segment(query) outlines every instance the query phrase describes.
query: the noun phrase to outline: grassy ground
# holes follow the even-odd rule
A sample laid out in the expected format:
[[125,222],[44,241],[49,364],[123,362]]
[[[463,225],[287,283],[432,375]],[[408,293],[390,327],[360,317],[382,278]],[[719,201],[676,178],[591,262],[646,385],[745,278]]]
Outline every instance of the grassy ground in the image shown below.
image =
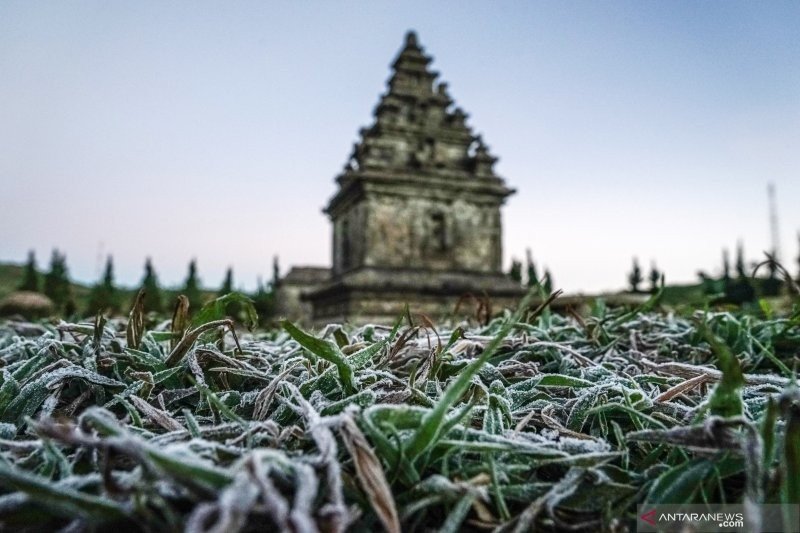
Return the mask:
[[682,284],[680,285],[669,285],[664,288],[662,303],[669,305],[700,306],[704,304],[708,297],[704,292],[704,288],[702,284]]
[[[800,391],[791,381],[800,348],[800,314],[766,320],[725,312],[702,312],[683,318],[648,309],[610,310],[600,305],[586,318],[556,316],[546,309],[521,311],[468,331],[402,323],[344,330],[334,325],[312,334],[287,323],[282,330],[233,335],[211,306],[191,324],[180,315],[174,323],[150,324],[139,313],[128,323],[42,325],[7,323],[0,328],[0,529],[120,528],[124,530],[261,531],[268,527],[306,531],[426,530],[633,529],[637,502],[800,502]],[[760,515],[754,510],[746,518],[757,530]]]
[[[0,263],[0,299],[12,292],[16,291],[23,281],[24,269],[24,265],[8,264],[4,264]],[[71,292],[79,309],[83,309],[87,306],[90,287],[83,284],[70,282]],[[123,291],[128,300],[132,300],[136,291],[131,290],[129,291]],[[40,276],[40,283],[43,283],[44,277],[43,272]]]
[[0,299],[1,299],[11,292],[15,291],[22,281],[23,275],[24,267],[12,264],[0,264]]

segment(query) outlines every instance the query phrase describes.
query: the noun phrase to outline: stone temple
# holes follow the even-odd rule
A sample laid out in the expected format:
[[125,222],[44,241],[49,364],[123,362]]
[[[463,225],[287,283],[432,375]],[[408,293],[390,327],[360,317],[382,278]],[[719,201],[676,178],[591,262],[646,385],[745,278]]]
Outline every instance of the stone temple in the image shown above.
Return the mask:
[[523,293],[521,287],[502,273],[502,234],[501,205],[514,192],[493,169],[496,159],[480,136],[467,125],[467,114],[454,104],[447,87],[429,67],[431,60],[424,52],[413,32],[407,33],[403,47],[393,64],[388,86],[374,111],[374,124],[360,131],[360,138],[337,180],[338,190],[324,210],[333,224],[333,268],[295,267],[278,284],[279,312],[288,317],[313,323],[348,322],[390,322],[402,314],[407,302],[412,313],[422,313],[436,320],[452,316],[457,305],[462,315],[473,313],[475,297],[490,301],[495,311],[515,303]]

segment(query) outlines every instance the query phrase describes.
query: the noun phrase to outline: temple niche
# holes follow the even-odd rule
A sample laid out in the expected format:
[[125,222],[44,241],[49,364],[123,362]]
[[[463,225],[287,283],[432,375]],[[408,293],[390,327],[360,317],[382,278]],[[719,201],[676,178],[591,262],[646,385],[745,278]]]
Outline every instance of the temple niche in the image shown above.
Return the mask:
[[393,63],[387,90],[374,110],[374,124],[363,129],[337,181],[338,190],[324,210],[333,225],[333,258],[329,279],[304,292],[301,299],[310,304],[313,322],[348,321],[360,323],[396,319],[407,302],[412,310],[438,319],[451,314],[459,298],[467,294],[488,295],[498,308],[515,303],[522,290],[502,273],[502,225],[500,208],[512,191],[494,171],[496,159],[482,139],[467,124],[467,114],[453,103],[446,84],[437,80],[438,74],[429,69],[431,58],[425,54],[413,32],[407,33],[403,48]]

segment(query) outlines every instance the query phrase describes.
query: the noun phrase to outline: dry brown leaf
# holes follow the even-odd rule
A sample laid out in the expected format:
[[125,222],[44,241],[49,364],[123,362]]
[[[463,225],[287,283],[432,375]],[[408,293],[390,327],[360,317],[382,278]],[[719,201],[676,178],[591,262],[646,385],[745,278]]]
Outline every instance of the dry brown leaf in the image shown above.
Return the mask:
[[658,396],[653,400],[656,402],[664,402],[669,401],[676,396],[692,389],[710,380],[709,376],[702,374],[685,381],[671,388]]
[[209,322],[187,332],[175,347],[164,362],[165,366],[170,367],[175,366],[184,357],[191,347],[204,332],[220,327],[225,327],[229,329],[237,345],[238,351],[241,352],[237,338],[234,329],[232,320],[227,319]]
[[171,323],[171,331],[173,335],[171,342],[171,349],[174,349],[183,337],[189,325],[189,301],[187,297],[183,295],[179,295],[177,299]]
[[184,429],[181,424],[167,413],[153,406],[144,400],[135,395],[131,395],[129,398],[135,407],[140,411],[152,422],[169,431],[175,431]]
[[372,506],[388,533],[397,533],[401,531],[397,511],[391,490],[380,462],[363,434],[351,416],[344,416],[340,429],[344,443],[354,462],[358,479]]
[[126,338],[127,346],[131,348],[138,349],[144,332],[144,303],[145,289],[140,289],[136,297],[130,313],[126,329]]

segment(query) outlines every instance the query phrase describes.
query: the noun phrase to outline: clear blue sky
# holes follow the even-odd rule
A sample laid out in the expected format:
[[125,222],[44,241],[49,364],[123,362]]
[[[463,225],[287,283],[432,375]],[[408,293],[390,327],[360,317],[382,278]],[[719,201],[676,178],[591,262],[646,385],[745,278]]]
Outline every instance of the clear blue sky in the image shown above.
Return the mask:
[[359,128],[368,124],[406,30],[414,28],[456,100],[500,159],[497,169],[518,191],[504,210],[506,265],[530,246],[538,262],[551,268],[557,285],[569,291],[622,287],[633,255],[646,266],[654,259],[670,281],[694,281],[696,270],[718,268],[721,248],[742,239],[751,260],[769,247],[766,184],[771,179],[777,187],[784,257],[796,268],[800,206],[800,2],[307,2],[4,2],[0,6],[0,260],[21,262],[31,247],[45,264],[54,246],[66,251],[73,278],[91,282],[98,274],[98,253],[113,253],[121,283],[138,283],[145,256],[151,255],[163,282],[176,285],[185,276],[187,261],[196,256],[203,283],[218,286],[227,265],[233,265],[239,283],[252,288],[257,275],[270,276],[272,254],[279,254],[284,271],[291,264],[330,264],[330,227],[322,211]]

